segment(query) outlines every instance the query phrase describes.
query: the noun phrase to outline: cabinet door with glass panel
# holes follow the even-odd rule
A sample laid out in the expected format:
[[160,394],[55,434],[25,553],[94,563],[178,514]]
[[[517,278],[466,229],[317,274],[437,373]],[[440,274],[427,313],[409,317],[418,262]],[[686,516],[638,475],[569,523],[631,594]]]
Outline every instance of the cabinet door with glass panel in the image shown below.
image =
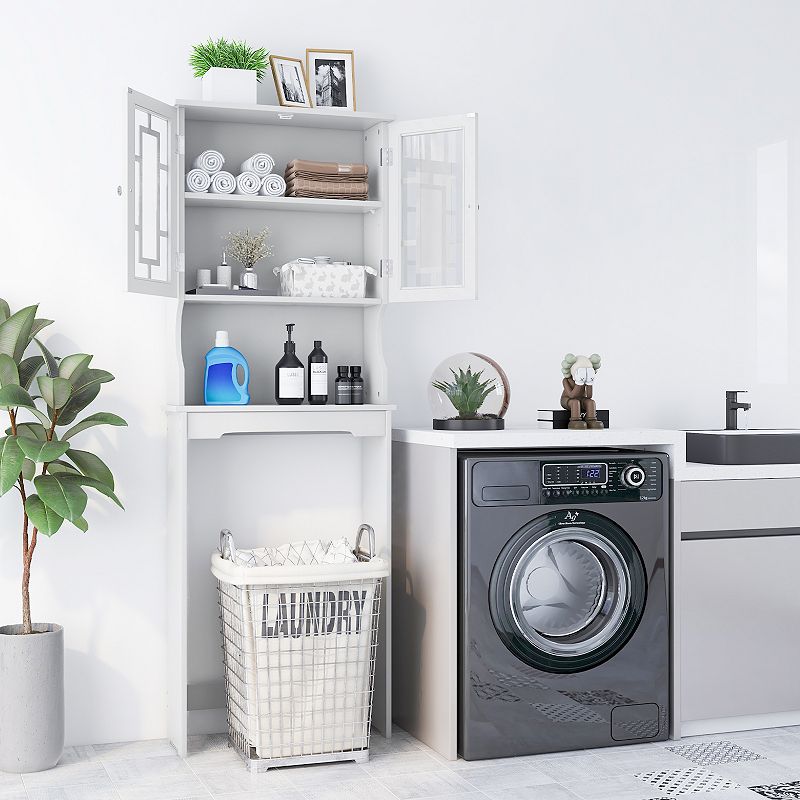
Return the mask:
[[476,297],[477,162],[476,140],[477,119],[475,114],[389,123],[387,223],[389,247],[387,266],[390,302],[431,300],[472,299]]
[[176,297],[178,292],[178,175],[180,171],[177,129],[177,108],[129,89],[128,94],[128,236],[127,287],[129,291],[172,297]]

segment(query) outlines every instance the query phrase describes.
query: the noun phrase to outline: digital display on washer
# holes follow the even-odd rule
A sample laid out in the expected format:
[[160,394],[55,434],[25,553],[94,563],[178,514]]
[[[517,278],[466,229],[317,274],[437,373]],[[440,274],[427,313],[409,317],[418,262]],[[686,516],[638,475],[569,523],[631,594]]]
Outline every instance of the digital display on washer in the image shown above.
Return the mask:
[[542,482],[543,487],[553,487],[599,485],[605,485],[608,481],[608,464],[583,464],[582,463],[551,463],[543,465]]

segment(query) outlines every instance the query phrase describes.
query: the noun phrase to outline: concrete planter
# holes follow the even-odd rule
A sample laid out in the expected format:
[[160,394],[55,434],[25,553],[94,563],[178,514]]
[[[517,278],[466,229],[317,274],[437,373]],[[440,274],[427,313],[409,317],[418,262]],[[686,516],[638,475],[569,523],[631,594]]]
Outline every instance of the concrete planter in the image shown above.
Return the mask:
[[63,627],[52,624],[33,624],[35,634],[21,635],[22,625],[0,626],[0,772],[23,773],[40,771],[54,767],[62,755],[64,743],[64,658]]
[[201,78],[202,86],[202,99],[205,101],[244,104],[257,104],[257,76],[254,70],[219,68],[213,67]]

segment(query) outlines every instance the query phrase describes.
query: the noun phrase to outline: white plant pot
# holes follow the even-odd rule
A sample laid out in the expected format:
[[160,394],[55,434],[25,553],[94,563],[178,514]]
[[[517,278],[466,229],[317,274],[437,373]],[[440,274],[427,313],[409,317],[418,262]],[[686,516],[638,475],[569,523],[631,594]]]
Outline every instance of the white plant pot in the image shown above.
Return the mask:
[[221,68],[210,68],[201,79],[202,85],[202,100],[207,101],[244,104],[257,104],[257,81],[256,72],[252,70]]
[[54,767],[62,755],[64,743],[64,649],[63,627],[51,624],[33,624],[34,633],[22,636],[20,624],[0,627],[0,772],[21,773],[36,772]]

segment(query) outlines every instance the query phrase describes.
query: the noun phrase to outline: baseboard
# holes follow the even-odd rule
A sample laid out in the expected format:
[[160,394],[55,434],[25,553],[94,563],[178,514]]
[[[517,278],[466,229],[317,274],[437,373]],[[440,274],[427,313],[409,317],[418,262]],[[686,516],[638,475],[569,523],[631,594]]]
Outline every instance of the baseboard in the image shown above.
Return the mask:
[[800,725],[800,710],[795,711],[779,712],[764,714],[689,721],[682,721],[680,733],[681,737],[764,729]]
[[229,732],[228,731],[225,707],[218,709],[206,709],[189,711],[187,715],[187,721],[188,735],[212,734],[225,733]]

